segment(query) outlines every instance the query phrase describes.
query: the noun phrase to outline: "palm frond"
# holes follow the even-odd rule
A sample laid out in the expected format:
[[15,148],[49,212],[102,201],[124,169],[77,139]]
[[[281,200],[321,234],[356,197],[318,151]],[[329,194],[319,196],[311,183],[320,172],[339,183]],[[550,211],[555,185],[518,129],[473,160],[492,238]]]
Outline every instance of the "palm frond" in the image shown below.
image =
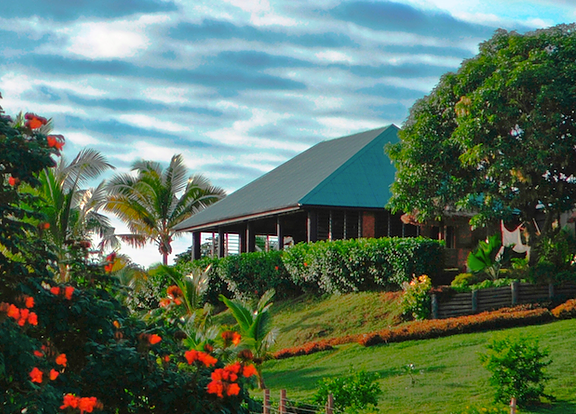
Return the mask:
[[233,316],[239,325],[242,334],[246,336],[250,336],[248,334],[253,321],[252,312],[248,309],[241,303],[239,301],[233,300],[227,298],[223,295],[219,295],[219,299],[229,308]]

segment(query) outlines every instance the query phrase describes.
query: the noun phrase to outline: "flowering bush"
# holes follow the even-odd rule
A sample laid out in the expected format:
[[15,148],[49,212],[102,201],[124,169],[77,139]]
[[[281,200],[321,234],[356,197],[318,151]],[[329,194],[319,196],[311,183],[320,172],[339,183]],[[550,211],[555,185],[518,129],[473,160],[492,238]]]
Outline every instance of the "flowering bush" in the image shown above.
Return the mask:
[[111,261],[107,260],[101,265],[88,263],[83,255],[71,256],[65,264],[82,277],[66,285],[54,284],[54,273],[58,271],[59,260],[51,252],[51,242],[43,237],[45,218],[40,214],[39,201],[31,190],[20,191],[24,183],[31,187],[39,186],[38,174],[45,168],[53,167],[55,163],[51,156],[58,156],[64,141],[60,136],[47,137],[42,133],[49,121],[34,114],[19,117],[16,121],[2,115],[0,109],[0,402],[3,412],[12,413],[90,413],[101,408],[109,413],[148,412],[209,412],[246,413],[250,402],[246,388],[251,378],[249,364],[242,365],[242,377],[221,397],[209,392],[208,386],[216,369],[225,369],[225,363],[206,353],[200,364],[188,365],[182,342],[174,337],[175,328],[161,324],[150,325],[129,315],[128,310],[115,299],[115,285],[98,282]]
[[431,309],[431,299],[429,293],[432,287],[431,279],[426,275],[422,275],[417,278],[414,278],[410,283],[406,282],[403,283],[403,289],[404,291],[401,304],[404,315],[408,315],[417,320],[424,320],[430,315]]
[[332,350],[333,348],[329,341],[322,341],[318,342],[314,342],[295,347],[283,349],[274,353],[272,358],[278,359],[282,359],[289,358],[294,356],[307,355],[314,353],[328,350]]
[[576,317],[576,299],[571,299],[556,307],[551,311],[554,316],[559,319],[570,319]]

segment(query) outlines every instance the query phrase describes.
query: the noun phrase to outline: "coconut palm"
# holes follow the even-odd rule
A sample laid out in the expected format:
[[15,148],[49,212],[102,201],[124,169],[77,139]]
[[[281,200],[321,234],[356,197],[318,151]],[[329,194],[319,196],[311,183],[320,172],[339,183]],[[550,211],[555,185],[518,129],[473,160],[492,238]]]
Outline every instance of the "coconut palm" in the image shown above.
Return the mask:
[[163,264],[167,265],[169,256],[172,252],[171,242],[178,233],[174,227],[194,214],[225,196],[224,189],[212,185],[203,175],[197,174],[188,177],[188,172],[185,166],[183,157],[179,154],[173,156],[168,167],[164,170],[159,163],[151,161],[136,161],[132,166],[132,170],[136,174],[120,174],[113,177],[110,181],[108,188],[109,196],[106,209],[115,214],[126,224],[131,233],[118,236],[123,240],[135,247],[142,247],[149,242],[154,242],[163,258]]
[[102,182],[95,188],[81,189],[80,187],[109,169],[114,168],[98,150],[84,149],[69,163],[62,157],[55,167],[44,170],[40,177],[41,185],[39,189],[40,195],[44,202],[42,210],[46,217],[48,225],[44,232],[45,236],[53,242],[59,259],[60,277],[63,281],[68,278],[65,263],[71,245],[81,242],[86,242],[94,235],[100,236],[100,249],[115,244],[114,229],[111,225],[109,218],[99,212],[107,200],[106,183]]

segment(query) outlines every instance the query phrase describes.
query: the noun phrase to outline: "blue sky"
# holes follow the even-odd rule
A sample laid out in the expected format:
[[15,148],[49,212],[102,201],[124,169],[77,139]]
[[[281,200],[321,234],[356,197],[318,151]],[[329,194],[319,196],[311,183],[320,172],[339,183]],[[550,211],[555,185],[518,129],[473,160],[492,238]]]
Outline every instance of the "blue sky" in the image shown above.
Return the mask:
[[[479,43],[491,37],[497,28],[524,32],[576,20],[576,8],[570,0],[509,1],[449,0],[349,1],[333,0],[98,0],[22,0],[3,5],[0,20],[0,90],[4,98],[1,104],[9,115],[28,110],[54,119],[55,131],[67,137],[65,155],[71,159],[83,146],[99,149],[120,172],[127,171],[134,160],[141,158],[167,163],[173,154],[182,153],[191,172],[203,172],[212,182],[232,192],[317,142],[394,123],[401,126],[415,100],[429,93],[443,73],[456,70],[463,59],[476,55]],[[140,251],[128,251],[135,261],[145,265],[160,259],[153,247]],[[173,246],[178,254],[191,242],[186,236]]]

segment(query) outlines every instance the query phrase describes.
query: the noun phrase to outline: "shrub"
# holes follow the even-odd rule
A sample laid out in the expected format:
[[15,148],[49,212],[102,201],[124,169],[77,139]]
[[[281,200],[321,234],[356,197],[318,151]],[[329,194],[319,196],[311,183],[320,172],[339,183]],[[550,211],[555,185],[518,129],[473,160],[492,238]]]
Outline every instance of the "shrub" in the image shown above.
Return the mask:
[[524,310],[521,306],[517,308],[503,308],[493,312],[485,312],[473,315],[454,318],[419,321],[404,326],[400,326],[368,334],[360,335],[358,342],[364,346],[371,346],[383,343],[400,342],[409,340],[426,339],[448,336],[463,333],[467,333],[535,324],[549,321],[554,318],[548,309],[541,308]]
[[543,369],[552,362],[543,360],[549,356],[548,350],[540,351],[537,342],[524,338],[514,338],[508,337],[500,339],[494,339],[487,345],[488,351],[480,356],[481,362],[492,374],[489,381],[491,386],[495,388],[495,400],[505,403],[516,397],[519,404],[525,405],[540,401],[540,397],[545,397],[543,381],[547,378]]
[[389,238],[342,240],[329,242],[301,243],[286,250],[282,259],[294,283],[308,292],[324,294],[344,293],[378,289],[397,289],[410,280],[413,274],[427,274],[431,276],[439,274],[443,267],[442,242],[420,238]]
[[576,317],[576,299],[571,299],[556,307],[551,311],[554,316],[559,319],[570,319]]
[[319,341],[305,344],[301,346],[283,349],[274,353],[273,356],[274,359],[283,359],[303,355],[307,355],[315,353],[329,350],[333,350],[333,348],[329,341]]
[[409,283],[406,282],[403,284],[404,292],[402,299],[401,305],[404,315],[408,315],[417,320],[424,320],[430,315],[431,309],[431,298],[429,294],[432,284],[431,280],[427,275],[422,275],[419,277],[414,279]]
[[454,279],[451,283],[451,287],[458,291],[465,291],[469,290],[470,285],[477,282],[478,280],[477,276],[471,273],[459,273]]
[[320,405],[326,404],[328,395],[332,394],[334,398],[334,407],[337,411],[354,413],[372,406],[377,407],[378,397],[382,392],[377,382],[378,376],[374,373],[368,373],[362,370],[354,373],[351,376],[345,377],[323,378],[319,383],[319,387],[313,398],[313,404]]

